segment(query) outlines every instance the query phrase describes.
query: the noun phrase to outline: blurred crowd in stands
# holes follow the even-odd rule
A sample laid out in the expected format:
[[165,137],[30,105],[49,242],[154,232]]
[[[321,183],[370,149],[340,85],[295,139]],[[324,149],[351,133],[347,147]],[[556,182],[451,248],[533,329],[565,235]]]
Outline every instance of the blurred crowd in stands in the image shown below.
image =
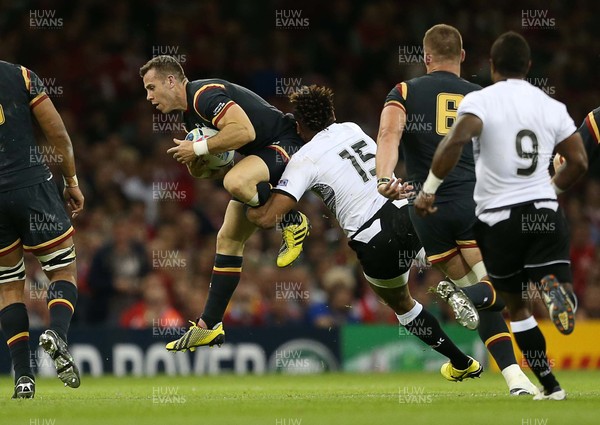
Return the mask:
[[[510,28],[524,34],[533,49],[532,82],[566,104],[578,127],[588,111],[600,105],[600,87],[598,83],[600,33],[595,20],[599,7],[595,1],[503,2],[496,4],[460,0],[407,2],[394,0],[273,1],[199,1],[189,2],[145,1],[106,2],[97,0],[31,2],[0,0],[0,59],[22,64],[34,70],[44,81],[69,130],[75,150],[80,182],[86,198],[86,212],[75,220],[80,295],[74,325],[116,325],[133,328],[182,326],[200,315],[205,300],[214,257],[215,240],[229,197],[219,182],[194,179],[166,153],[174,138],[185,135],[177,115],[163,116],[148,103],[137,69],[155,54],[171,54],[179,58],[190,80],[219,76],[252,89],[285,112],[289,111],[286,94],[304,84],[319,83],[334,88],[338,121],[354,121],[375,139],[381,108],[388,91],[397,83],[424,73],[420,57],[422,34],[433,24],[445,22],[461,30],[467,55],[461,76],[484,86],[489,84],[488,50],[496,36]],[[307,324],[329,327],[347,323],[397,322],[392,312],[369,291],[356,260],[337,224],[316,196],[307,196],[300,206],[312,221],[312,231],[301,260],[289,269],[279,269],[274,265],[281,238],[278,230],[258,231],[246,246],[242,279],[225,319],[228,325]],[[571,224],[574,283],[580,302],[580,318],[600,318],[600,171],[596,165],[585,180],[561,199]],[[45,279],[35,259],[28,256],[29,309],[34,327],[46,321]],[[448,320],[448,310],[425,292],[444,276],[423,264],[410,275],[413,295]],[[539,10],[546,20],[529,25],[523,19],[527,10]]]

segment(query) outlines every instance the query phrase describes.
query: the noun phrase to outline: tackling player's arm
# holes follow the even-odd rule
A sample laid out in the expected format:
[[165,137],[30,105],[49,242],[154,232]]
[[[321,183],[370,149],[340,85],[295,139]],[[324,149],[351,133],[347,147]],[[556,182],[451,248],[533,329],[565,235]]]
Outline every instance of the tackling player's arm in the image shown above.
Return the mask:
[[266,203],[262,207],[248,209],[246,214],[249,220],[259,227],[264,228],[270,228],[276,225],[278,221],[282,219],[284,214],[293,209],[296,204],[304,194],[308,190],[313,186],[319,173],[313,162],[308,156],[303,154],[301,149],[290,160],[285,169],[277,186]]
[[281,192],[279,193],[273,193],[265,205],[257,208],[248,208],[246,214],[248,219],[258,227],[266,229],[274,227],[283,216],[296,206],[297,202],[291,195]]
[[377,188],[380,194],[391,199],[399,199],[402,197],[400,188],[404,188],[400,184],[402,180],[393,178],[394,170],[398,161],[398,151],[401,137],[406,121],[406,113],[399,107],[390,106],[387,104],[382,111],[377,139],[376,164]]
[[414,203],[415,210],[421,217],[436,212],[437,207],[433,207],[435,196],[435,192],[441,184],[443,180],[457,164],[461,156],[464,145],[470,142],[472,138],[480,135],[483,127],[482,120],[475,115],[467,113],[459,116],[447,135],[442,139],[435,152],[429,174],[425,182]]
[[39,124],[49,144],[54,147],[57,153],[63,159],[60,163],[60,169],[62,173],[65,185],[64,197],[71,210],[72,218],[76,217],[83,209],[84,203],[84,197],[79,188],[77,177],[72,143],[60,115],[49,98],[47,98],[34,105],[32,111],[35,118]]
[[559,168],[552,180],[553,186],[557,194],[561,193],[571,187],[580,177],[584,175],[587,170],[588,164],[588,160],[585,147],[581,136],[579,132],[576,132],[556,146],[556,150],[561,156],[565,158],[565,165]]
[[400,91],[404,86],[404,93],[406,85],[402,82],[389,93],[380,118],[380,123],[377,138],[376,164],[377,188],[380,194],[391,199],[399,199],[399,187],[400,179],[395,180],[393,176],[398,160],[398,155],[400,142],[406,121],[406,115],[405,106],[403,105],[404,99]]

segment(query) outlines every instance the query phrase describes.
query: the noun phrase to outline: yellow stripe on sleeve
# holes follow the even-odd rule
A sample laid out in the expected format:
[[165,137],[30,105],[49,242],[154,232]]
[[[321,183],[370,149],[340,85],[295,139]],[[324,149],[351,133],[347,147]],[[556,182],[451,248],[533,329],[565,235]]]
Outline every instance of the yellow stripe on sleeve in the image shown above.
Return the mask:
[[595,139],[597,143],[600,143],[600,133],[597,122],[596,123],[595,117],[593,111],[588,114],[588,119],[591,127],[594,134]]

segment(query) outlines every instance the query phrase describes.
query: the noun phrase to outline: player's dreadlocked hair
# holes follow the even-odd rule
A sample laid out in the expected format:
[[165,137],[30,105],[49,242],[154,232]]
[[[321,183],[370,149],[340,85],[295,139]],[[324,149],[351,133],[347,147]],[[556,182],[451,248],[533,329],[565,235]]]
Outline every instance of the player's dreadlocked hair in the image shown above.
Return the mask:
[[320,131],[332,124],[335,120],[334,113],[333,96],[333,92],[330,88],[314,85],[309,86],[304,86],[298,91],[289,96],[290,101],[294,106],[294,115],[297,120],[301,122],[304,126],[313,131]]

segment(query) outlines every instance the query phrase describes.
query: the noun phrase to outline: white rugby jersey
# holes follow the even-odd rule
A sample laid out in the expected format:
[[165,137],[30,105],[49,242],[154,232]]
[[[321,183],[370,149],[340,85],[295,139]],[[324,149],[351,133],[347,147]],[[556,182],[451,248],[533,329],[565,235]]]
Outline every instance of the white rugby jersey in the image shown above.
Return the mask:
[[352,236],[360,226],[380,209],[387,199],[378,193],[376,185],[375,168],[376,143],[353,122],[333,124],[315,135],[313,139],[292,156],[275,190],[287,193],[298,201],[306,191],[311,190],[319,195],[336,218],[348,237]]
[[548,166],[555,146],[574,133],[577,129],[564,104],[546,95],[543,91],[524,80],[516,79],[509,79],[494,84],[481,90],[467,94],[459,106],[457,115],[474,114],[483,121],[482,135],[472,140],[476,167],[476,181],[474,199],[477,205],[475,213],[479,216],[482,212],[539,200],[556,200],[556,194],[551,186]]

